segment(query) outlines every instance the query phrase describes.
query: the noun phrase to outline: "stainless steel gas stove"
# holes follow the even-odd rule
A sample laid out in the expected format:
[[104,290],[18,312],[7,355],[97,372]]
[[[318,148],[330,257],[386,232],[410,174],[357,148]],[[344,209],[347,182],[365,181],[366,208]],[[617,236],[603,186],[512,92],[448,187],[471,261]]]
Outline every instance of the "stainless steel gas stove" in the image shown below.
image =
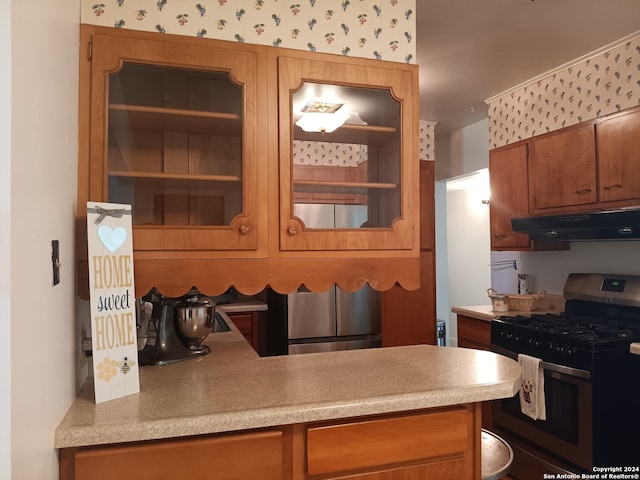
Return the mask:
[[638,433],[640,426],[640,356],[630,354],[630,343],[640,341],[640,276],[591,274],[570,274],[564,287],[565,311],[560,314],[502,317],[491,324],[492,351],[516,358],[521,353],[540,358],[544,369],[546,420],[534,420],[521,413],[518,397],[494,402],[494,426],[496,431],[511,443],[515,453],[512,475],[522,480],[543,478],[544,473],[576,473],[593,472],[593,467],[632,467],[640,464]]

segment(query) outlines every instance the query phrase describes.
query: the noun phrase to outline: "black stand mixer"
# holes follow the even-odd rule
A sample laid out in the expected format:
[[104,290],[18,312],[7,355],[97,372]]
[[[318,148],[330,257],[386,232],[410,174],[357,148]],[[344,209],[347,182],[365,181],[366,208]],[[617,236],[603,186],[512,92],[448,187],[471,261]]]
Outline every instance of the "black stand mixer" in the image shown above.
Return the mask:
[[140,365],[164,365],[202,356],[210,353],[210,346],[201,344],[212,331],[214,325],[215,311],[215,302],[209,298],[193,292],[179,298],[166,298],[154,289],[147,295],[136,301],[136,308],[138,331],[138,356]]

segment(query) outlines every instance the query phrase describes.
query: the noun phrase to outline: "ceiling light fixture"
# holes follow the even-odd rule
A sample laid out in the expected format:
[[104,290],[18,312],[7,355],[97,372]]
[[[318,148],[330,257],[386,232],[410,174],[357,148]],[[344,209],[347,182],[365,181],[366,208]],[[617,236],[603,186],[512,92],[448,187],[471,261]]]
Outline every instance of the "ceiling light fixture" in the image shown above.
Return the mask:
[[347,119],[351,116],[347,113],[338,111],[345,105],[342,103],[333,103],[317,101],[308,102],[300,111],[304,114],[295,124],[307,132],[313,132],[328,133],[332,132],[344,124]]

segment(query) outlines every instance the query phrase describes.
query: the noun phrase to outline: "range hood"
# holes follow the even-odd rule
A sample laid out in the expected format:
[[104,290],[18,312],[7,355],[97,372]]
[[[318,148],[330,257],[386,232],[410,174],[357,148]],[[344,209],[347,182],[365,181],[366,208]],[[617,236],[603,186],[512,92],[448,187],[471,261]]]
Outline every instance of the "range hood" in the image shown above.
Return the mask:
[[631,240],[640,239],[640,209],[620,209],[622,210],[598,211],[589,213],[552,215],[514,218],[511,220],[513,232],[528,234],[532,240],[561,241]]

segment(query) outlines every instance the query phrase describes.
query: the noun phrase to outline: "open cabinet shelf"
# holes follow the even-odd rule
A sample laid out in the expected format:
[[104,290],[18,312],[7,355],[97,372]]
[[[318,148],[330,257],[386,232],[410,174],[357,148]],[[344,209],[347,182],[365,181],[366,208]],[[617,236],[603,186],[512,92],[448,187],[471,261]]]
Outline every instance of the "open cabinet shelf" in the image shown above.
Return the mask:
[[213,133],[221,135],[229,135],[240,136],[242,131],[241,116],[236,114],[195,110],[165,108],[161,107],[151,107],[135,105],[109,104],[110,128],[123,128],[137,130],[168,131],[198,133]]
[[399,185],[391,183],[370,183],[348,182],[331,182],[323,181],[297,180],[294,183],[294,191],[299,192],[326,193],[344,193],[359,194],[382,193],[398,190]]
[[236,187],[242,182],[242,178],[238,176],[228,175],[202,175],[186,173],[184,174],[129,171],[111,171],[109,175],[120,180],[129,181],[138,183],[151,182],[158,185],[173,186],[192,186],[218,184],[217,187],[221,187],[225,185]]
[[331,133],[306,132],[296,125],[294,131],[294,139],[300,141],[325,142],[366,145],[375,146],[384,146],[398,140],[398,129],[393,127],[378,126],[370,125],[352,125],[346,124]]

